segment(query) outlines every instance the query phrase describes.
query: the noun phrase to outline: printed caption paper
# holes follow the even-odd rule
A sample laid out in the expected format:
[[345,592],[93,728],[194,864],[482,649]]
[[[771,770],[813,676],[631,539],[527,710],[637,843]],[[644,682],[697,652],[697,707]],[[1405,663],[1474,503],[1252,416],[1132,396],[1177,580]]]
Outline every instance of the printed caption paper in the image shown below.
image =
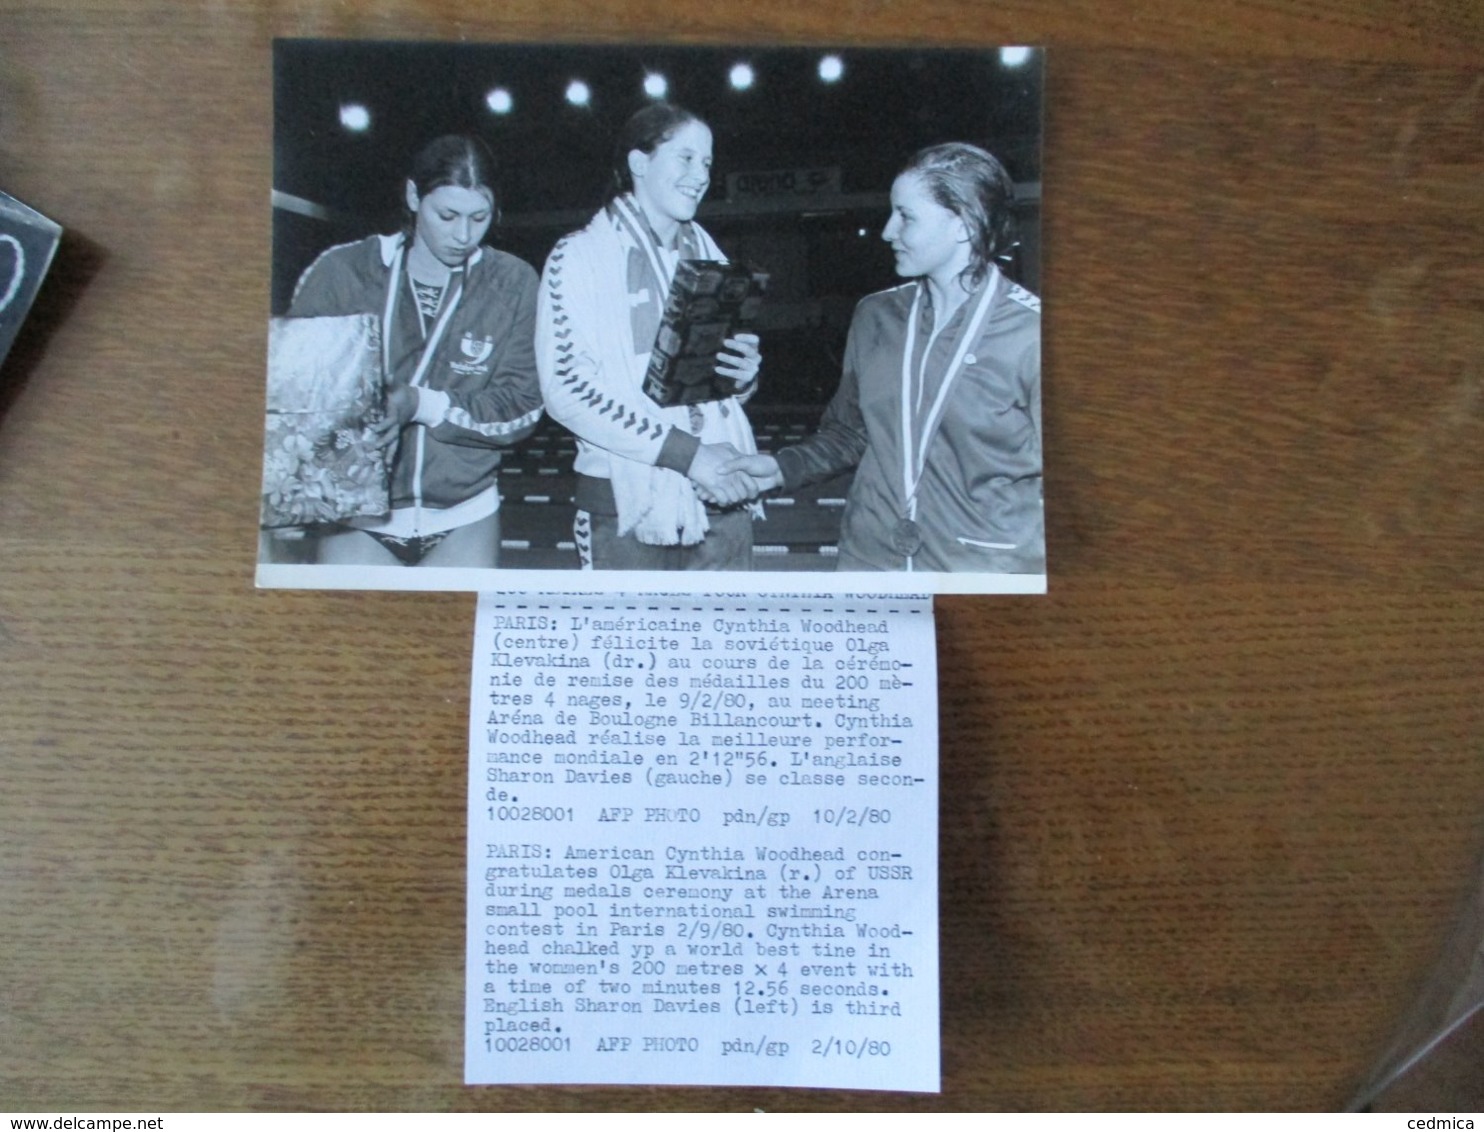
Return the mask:
[[548,597],[485,594],[478,604],[471,693],[466,1018],[466,1082],[797,1086],[932,1091],[940,1089],[937,891],[937,694],[932,606],[930,598]]

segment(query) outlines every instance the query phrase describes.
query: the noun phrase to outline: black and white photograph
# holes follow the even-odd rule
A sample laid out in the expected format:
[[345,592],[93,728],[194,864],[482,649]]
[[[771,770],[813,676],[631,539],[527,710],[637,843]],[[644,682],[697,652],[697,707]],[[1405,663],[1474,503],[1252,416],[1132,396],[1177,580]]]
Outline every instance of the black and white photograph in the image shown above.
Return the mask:
[[273,243],[258,584],[267,587],[572,592],[1045,592],[1047,574],[1042,480],[1040,243],[1043,51],[1022,45],[966,50],[553,45],[279,40],[274,49]]

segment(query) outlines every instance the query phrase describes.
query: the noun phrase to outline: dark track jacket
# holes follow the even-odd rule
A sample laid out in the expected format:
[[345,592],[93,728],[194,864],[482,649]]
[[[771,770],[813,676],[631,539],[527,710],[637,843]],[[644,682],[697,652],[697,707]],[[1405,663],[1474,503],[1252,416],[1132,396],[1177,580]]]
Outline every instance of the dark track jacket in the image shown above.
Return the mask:
[[[472,498],[496,483],[501,450],[532,433],[543,411],[533,348],[538,279],[534,269],[517,257],[482,246],[455,276],[464,275],[458,303],[421,382],[418,420],[404,427],[394,465],[391,492],[392,508],[419,506],[445,509]],[[327,250],[305,271],[298,284],[289,312],[294,317],[384,313],[392,264],[402,236],[374,236]],[[425,342],[414,295],[404,266],[390,332],[390,385],[408,384],[416,370]]]
[[[1040,391],[1040,302],[1033,294],[1001,277],[976,341],[970,344],[963,370],[947,396],[941,426],[929,445],[915,513],[924,541],[910,566],[917,571],[1044,573]],[[849,333],[841,383],[814,436],[776,453],[787,491],[858,466],[843,515],[838,570],[905,570],[908,560],[892,548],[891,531],[906,513],[901,432],[902,359],[909,316],[918,281],[866,297],[858,304]],[[932,314],[926,293],[920,305],[913,373],[917,373],[924,350],[930,349],[923,403],[930,404],[969,320],[975,300],[964,302],[932,342]]]

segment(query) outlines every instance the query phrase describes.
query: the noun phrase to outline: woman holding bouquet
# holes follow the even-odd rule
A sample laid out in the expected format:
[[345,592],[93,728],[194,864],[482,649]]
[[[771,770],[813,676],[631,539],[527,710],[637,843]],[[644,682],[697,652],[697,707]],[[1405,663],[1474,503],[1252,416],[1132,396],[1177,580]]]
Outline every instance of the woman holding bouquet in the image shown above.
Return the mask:
[[493,185],[494,159],[484,143],[467,136],[445,136],[432,141],[415,157],[404,187],[407,221],[402,231],[330,248],[307,269],[299,281],[289,311],[291,318],[371,313],[380,317],[382,358],[387,387],[385,416],[370,428],[370,442],[396,448],[391,462],[391,511],[384,516],[352,520],[319,536],[318,559],[321,564],[462,567],[495,567],[500,543],[499,498],[496,481],[501,450],[531,434],[542,409],[533,346],[538,279],[528,263],[481,243],[499,212]]

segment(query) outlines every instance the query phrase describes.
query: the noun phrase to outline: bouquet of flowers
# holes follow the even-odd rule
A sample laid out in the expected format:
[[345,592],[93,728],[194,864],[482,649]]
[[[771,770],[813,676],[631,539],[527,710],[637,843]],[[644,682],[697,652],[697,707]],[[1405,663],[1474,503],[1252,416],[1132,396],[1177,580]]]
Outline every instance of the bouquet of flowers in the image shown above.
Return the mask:
[[374,443],[368,428],[382,418],[385,404],[385,380],[381,365],[379,321],[373,314],[311,318],[275,318],[270,321],[262,512],[264,529],[304,526],[388,513],[391,449]]

